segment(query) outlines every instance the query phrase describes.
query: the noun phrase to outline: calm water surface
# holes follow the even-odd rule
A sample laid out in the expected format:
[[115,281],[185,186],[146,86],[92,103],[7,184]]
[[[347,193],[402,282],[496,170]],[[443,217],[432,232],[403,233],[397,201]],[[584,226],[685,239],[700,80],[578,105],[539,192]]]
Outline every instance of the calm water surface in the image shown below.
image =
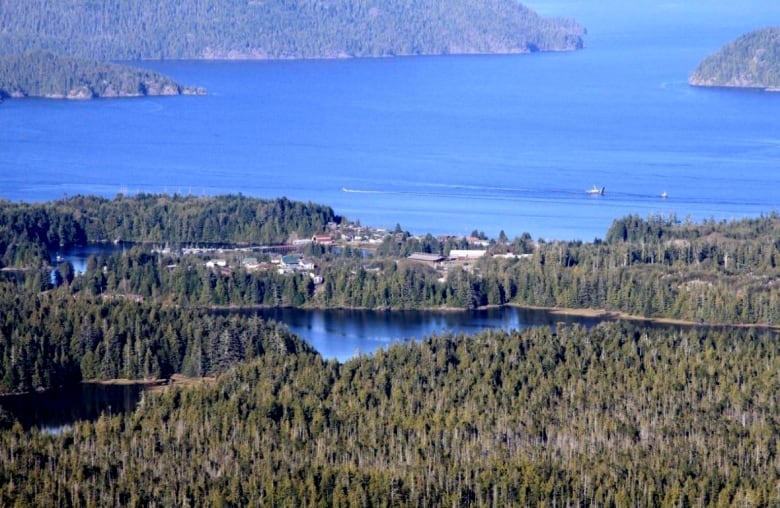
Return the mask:
[[[477,228],[495,237],[502,229],[511,237],[527,231],[535,237],[589,240],[604,236],[613,218],[629,214],[673,214],[694,219],[729,219],[771,212],[778,208],[780,181],[775,162],[780,158],[780,94],[694,89],[685,82],[699,60],[742,32],[780,21],[780,6],[765,2],[695,1],[683,4],[642,1],[630,5],[572,1],[529,3],[544,13],[574,15],[589,27],[586,50],[572,53],[513,56],[432,57],[327,61],[250,62],[147,62],[143,64],[209,90],[209,96],[73,102],[39,100],[7,101],[0,108],[0,198],[37,201],[81,193],[177,192],[208,195],[237,192],[267,198],[282,196],[332,205],[337,213],[376,226],[400,225],[416,233],[468,233]],[[594,185],[607,187],[606,196],[587,196],[584,191]]]
[[327,310],[269,309],[258,312],[261,317],[285,323],[289,329],[305,339],[325,358],[345,361],[359,354],[370,354],[393,343],[411,340],[420,340],[434,334],[473,334],[487,329],[504,330],[522,329],[531,326],[555,326],[560,323],[577,323],[587,326],[594,326],[600,319],[557,315],[546,311],[508,307],[468,311],[443,312],[439,311],[395,311],[391,312],[362,310]]
[[0,408],[8,412],[25,428],[37,427],[49,432],[61,432],[77,421],[95,421],[102,414],[122,414],[134,411],[142,395],[144,387],[140,385],[104,385],[93,383],[85,383],[71,388],[47,392],[5,396],[0,396]]

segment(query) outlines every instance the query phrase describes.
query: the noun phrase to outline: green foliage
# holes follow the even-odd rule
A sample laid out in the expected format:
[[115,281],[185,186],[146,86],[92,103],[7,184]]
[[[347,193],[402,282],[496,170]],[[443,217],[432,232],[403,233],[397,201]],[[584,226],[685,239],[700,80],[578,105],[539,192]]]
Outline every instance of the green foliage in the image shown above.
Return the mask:
[[185,88],[170,79],[152,71],[135,69],[120,65],[65,57],[43,51],[38,51],[0,58],[0,97],[37,97],[86,99],[96,97],[140,96],[145,95],[177,95],[181,93],[196,93],[193,89]]
[[12,284],[0,283],[0,392],[20,392],[63,386],[85,379],[111,379],[116,378],[141,379],[168,377],[176,372],[192,376],[210,376],[224,371],[239,361],[270,352],[281,354],[312,350],[299,339],[293,336],[283,327],[241,314],[221,314],[202,309],[161,306],[122,298],[94,299],[82,294],[76,301],[64,292],[33,293],[21,292]]
[[717,52],[704,59],[690,77],[690,83],[699,86],[744,87],[747,88],[780,88],[780,28],[772,27],[750,32],[727,44]]
[[341,365],[307,352],[281,356],[263,355],[224,373],[215,384],[148,394],[136,413],[75,424],[72,431],[52,436],[16,427],[0,431],[0,503],[42,506],[103,505],[355,506],[633,506],[725,505],[772,506],[778,504],[778,403],[780,363],[774,335],[735,330],[648,328],[612,323],[587,330],[580,327],[482,333],[473,337],[439,336],[361,356]]
[[330,0],[268,0],[264,1],[192,0],[169,2],[130,0],[120,2],[71,0],[0,0],[0,53],[12,54],[42,49],[88,58],[115,60],[198,58],[308,58],[463,53],[512,53],[553,50],[569,50],[581,47],[584,29],[574,21],[543,18],[514,0]]

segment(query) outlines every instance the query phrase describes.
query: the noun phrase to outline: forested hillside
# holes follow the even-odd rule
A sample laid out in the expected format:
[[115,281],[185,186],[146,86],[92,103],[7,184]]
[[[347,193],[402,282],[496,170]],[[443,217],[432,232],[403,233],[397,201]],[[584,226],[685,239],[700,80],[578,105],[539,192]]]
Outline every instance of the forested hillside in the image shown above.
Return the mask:
[[754,31],[744,35],[729,43],[717,52],[707,57],[692,74],[689,81],[692,85],[701,86],[709,86],[775,89],[780,88],[780,28],[773,27]]
[[0,97],[35,97],[81,99],[165,95],[196,94],[204,91],[185,87],[166,77],[152,71],[136,69],[115,64],[102,63],[91,60],[63,57],[47,51],[36,51],[13,56],[0,57]]
[[195,58],[316,58],[465,53],[516,53],[569,50],[582,47],[583,28],[575,21],[543,18],[514,0],[188,0],[173,2],[146,0],[109,1],[55,0],[0,0],[0,53],[7,55],[42,49],[69,55],[102,60],[117,60]]
[[134,414],[78,423],[73,429],[54,436],[14,426],[0,433],[0,504],[7,506],[397,506],[772,506],[779,504],[780,361],[775,335],[730,330],[641,328],[612,323],[594,328],[531,329],[518,332],[485,332],[473,337],[436,337],[419,343],[394,346],[340,365],[306,352],[292,355],[269,352],[222,375],[215,384],[149,395]]
[[168,378],[177,373],[196,377],[217,375],[238,362],[256,357],[270,350],[280,353],[312,352],[311,347],[280,325],[244,315],[221,315],[205,309],[176,307],[125,299],[92,298],[82,294],[77,300],[63,293],[29,293],[7,283],[0,283],[0,393],[16,393],[67,386],[84,380],[133,379],[157,379]]

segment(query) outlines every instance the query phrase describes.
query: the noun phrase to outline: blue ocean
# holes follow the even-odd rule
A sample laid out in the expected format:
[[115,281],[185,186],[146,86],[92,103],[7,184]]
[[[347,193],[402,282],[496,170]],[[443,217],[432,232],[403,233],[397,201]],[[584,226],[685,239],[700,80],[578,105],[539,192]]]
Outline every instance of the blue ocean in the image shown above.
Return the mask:
[[[576,17],[589,29],[584,51],[507,56],[453,56],[344,60],[230,62],[170,61],[131,63],[166,73],[184,84],[206,87],[208,96],[87,101],[9,100],[0,105],[0,198],[15,201],[42,201],[78,194],[116,195],[142,192],[208,195],[235,193],[264,198],[285,197],[331,205],[339,215],[378,227],[400,226],[414,233],[467,234],[476,229],[495,237],[503,230],[510,238],[528,231],[534,238],[590,240],[604,236],[613,219],[629,214],[675,216],[682,220],[726,220],[771,213],[780,206],[780,93],[691,88],[686,79],[701,59],[744,32],[780,22],[780,5],[764,1],[697,0],[692,2],[538,1],[526,3],[544,14]],[[606,188],[603,196],[585,193],[593,186]]]

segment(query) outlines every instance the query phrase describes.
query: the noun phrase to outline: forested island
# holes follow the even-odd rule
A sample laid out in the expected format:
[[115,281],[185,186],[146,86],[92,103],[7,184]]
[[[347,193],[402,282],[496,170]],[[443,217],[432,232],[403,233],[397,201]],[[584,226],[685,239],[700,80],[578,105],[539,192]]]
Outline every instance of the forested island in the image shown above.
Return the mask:
[[773,90],[780,90],[780,27],[770,27],[748,33],[729,43],[717,52],[707,57],[692,74],[689,80],[691,85],[699,86],[749,88]]
[[35,51],[19,55],[0,57],[0,99],[7,98],[40,97],[59,99],[82,99],[149,96],[192,94],[203,94],[206,90],[182,86],[171,79],[153,71],[137,69],[122,65],[98,62],[93,60],[66,57],[47,51]]
[[[85,380],[168,378],[174,374],[217,377],[215,382],[149,393],[134,413],[107,415],[52,434],[24,427],[0,409],[0,504],[47,506],[114,505],[432,506],[579,505],[774,505],[779,498],[780,366],[777,343],[780,216],[774,214],[740,221],[691,223],[671,217],[617,218],[604,237],[590,242],[534,241],[530,234],[490,239],[476,229],[470,237],[412,235],[402,229],[371,229],[337,215],[328,206],[278,199],[264,200],[238,195],[211,197],[142,194],[108,199],[83,195],[41,204],[0,202],[0,391],[7,393],[54,388]],[[633,320],[603,323],[591,329],[575,326],[542,327],[512,332],[485,331],[474,336],[441,335],[359,356],[347,362],[327,361],[282,325],[224,308],[260,306],[403,308],[465,308],[507,304],[578,308],[689,321],[690,327],[660,327]],[[83,274],[55,256],[61,249],[96,242],[121,242],[128,247],[91,256]],[[284,247],[284,256],[264,248]]]
[[154,2],[147,0],[131,0],[120,2],[86,2],[79,0],[0,0],[0,53],[8,55],[43,49],[77,57],[102,60],[181,59],[263,59],[368,57],[403,55],[501,53],[574,50],[582,47],[584,28],[573,20],[544,18],[515,0],[464,0],[443,2],[439,0],[294,0],[237,1],[225,0],[189,0],[174,2]]

